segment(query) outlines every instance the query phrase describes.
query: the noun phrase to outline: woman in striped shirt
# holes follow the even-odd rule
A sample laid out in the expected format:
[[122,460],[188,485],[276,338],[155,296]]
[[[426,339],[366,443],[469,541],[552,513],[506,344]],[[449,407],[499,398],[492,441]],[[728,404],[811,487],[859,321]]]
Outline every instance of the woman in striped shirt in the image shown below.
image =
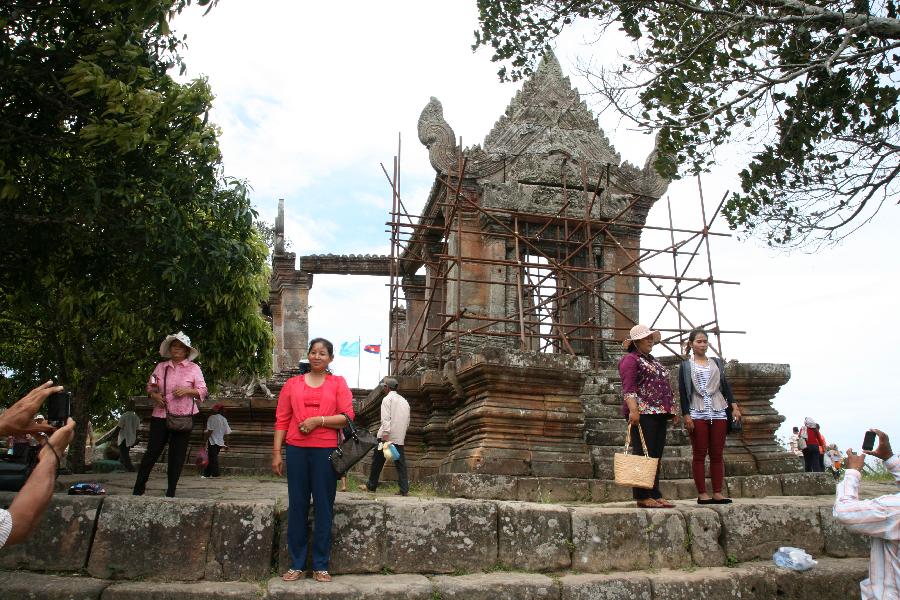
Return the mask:
[[[722,493],[724,478],[724,449],[726,434],[731,428],[732,417],[735,421],[741,420],[741,413],[725,376],[724,363],[720,358],[707,358],[708,338],[706,331],[698,329],[689,334],[691,357],[681,363],[679,374],[680,403],[685,426],[691,438],[693,451],[692,472],[698,494],[698,504],[731,504],[731,499],[724,497]],[[708,453],[710,462],[710,474],[713,490],[712,497],[707,492],[706,485],[705,462]]]

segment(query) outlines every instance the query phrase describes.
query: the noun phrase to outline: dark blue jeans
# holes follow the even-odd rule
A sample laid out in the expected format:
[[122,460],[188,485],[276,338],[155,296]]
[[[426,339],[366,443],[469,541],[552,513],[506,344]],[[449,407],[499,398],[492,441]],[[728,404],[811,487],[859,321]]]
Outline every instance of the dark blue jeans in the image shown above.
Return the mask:
[[286,464],[289,498],[287,539],[292,569],[305,570],[309,545],[308,534],[308,516],[311,496],[314,504],[314,521],[312,547],[312,569],[318,571],[328,570],[331,542],[331,533],[337,478],[328,459],[334,448],[315,448],[299,447],[286,444]]

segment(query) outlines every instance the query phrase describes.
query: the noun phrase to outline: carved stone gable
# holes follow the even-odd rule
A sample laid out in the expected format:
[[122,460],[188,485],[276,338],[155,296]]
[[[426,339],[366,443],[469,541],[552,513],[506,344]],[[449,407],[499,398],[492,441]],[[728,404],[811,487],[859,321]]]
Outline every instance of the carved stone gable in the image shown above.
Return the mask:
[[[568,78],[563,75],[559,62],[552,52],[548,52],[542,60],[533,76],[523,84],[522,89],[513,97],[504,115],[496,124],[485,140],[484,148],[487,153],[514,156],[525,152],[532,153],[544,151],[548,141],[552,140],[556,151],[588,160],[619,165],[621,159],[599,127],[594,116],[572,86]],[[520,141],[527,138],[534,147],[522,148]]]

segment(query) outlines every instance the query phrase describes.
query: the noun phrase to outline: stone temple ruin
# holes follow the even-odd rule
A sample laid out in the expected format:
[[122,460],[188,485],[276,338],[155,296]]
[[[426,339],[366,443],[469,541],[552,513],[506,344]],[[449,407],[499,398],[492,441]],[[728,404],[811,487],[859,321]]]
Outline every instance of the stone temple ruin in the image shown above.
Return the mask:
[[[265,382],[222,390],[217,400],[226,404],[235,431],[224,467],[267,470],[276,393],[304,357],[308,339],[308,294],[315,274],[377,275],[390,277],[390,370],[413,409],[406,449],[412,480],[427,480],[448,493],[503,496],[504,486],[540,479],[574,487],[612,479],[612,454],[623,442],[624,428],[616,362],[621,355],[621,340],[639,320],[660,329],[674,367],[685,332],[700,325],[714,333],[713,349],[721,348],[719,321],[692,322],[682,303],[693,289],[709,287],[714,305],[716,280],[710,272],[691,274],[690,265],[708,264],[710,225],[703,207],[703,228],[695,231],[667,229],[672,245],[663,249],[644,248],[643,237],[648,213],[670,184],[655,172],[651,153],[642,169],[622,161],[550,53],[514,98],[480,147],[461,149],[437,99],[432,98],[419,117],[418,133],[437,175],[420,215],[408,213],[395,182],[390,220],[392,250],[389,256],[299,256],[285,250],[283,201],[279,205],[269,307],[276,340],[273,376]],[[783,419],[770,402],[790,374],[788,365],[731,363],[727,372],[745,415],[744,432],[729,436],[726,452],[726,476],[768,476],[801,471],[800,461],[780,448],[773,435]],[[663,479],[690,479],[690,444],[683,432],[673,430],[663,462]],[[359,423],[376,428],[382,391],[354,390]],[[679,323],[668,330],[638,311],[641,296],[656,296]],[[668,276],[648,273],[642,266],[659,255],[673,256],[676,271]],[[395,160],[393,182],[399,180],[399,162]]]

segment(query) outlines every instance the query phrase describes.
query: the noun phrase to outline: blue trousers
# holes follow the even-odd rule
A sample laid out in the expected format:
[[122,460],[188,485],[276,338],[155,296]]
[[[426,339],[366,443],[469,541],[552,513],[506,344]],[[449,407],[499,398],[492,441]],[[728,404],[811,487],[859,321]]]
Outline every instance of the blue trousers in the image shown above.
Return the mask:
[[317,571],[328,570],[331,542],[331,533],[337,478],[328,459],[334,448],[315,448],[299,447],[286,444],[286,464],[289,498],[287,539],[292,568],[305,571],[309,545],[308,532],[308,519],[311,496],[314,504],[314,524],[312,538],[312,569]]

